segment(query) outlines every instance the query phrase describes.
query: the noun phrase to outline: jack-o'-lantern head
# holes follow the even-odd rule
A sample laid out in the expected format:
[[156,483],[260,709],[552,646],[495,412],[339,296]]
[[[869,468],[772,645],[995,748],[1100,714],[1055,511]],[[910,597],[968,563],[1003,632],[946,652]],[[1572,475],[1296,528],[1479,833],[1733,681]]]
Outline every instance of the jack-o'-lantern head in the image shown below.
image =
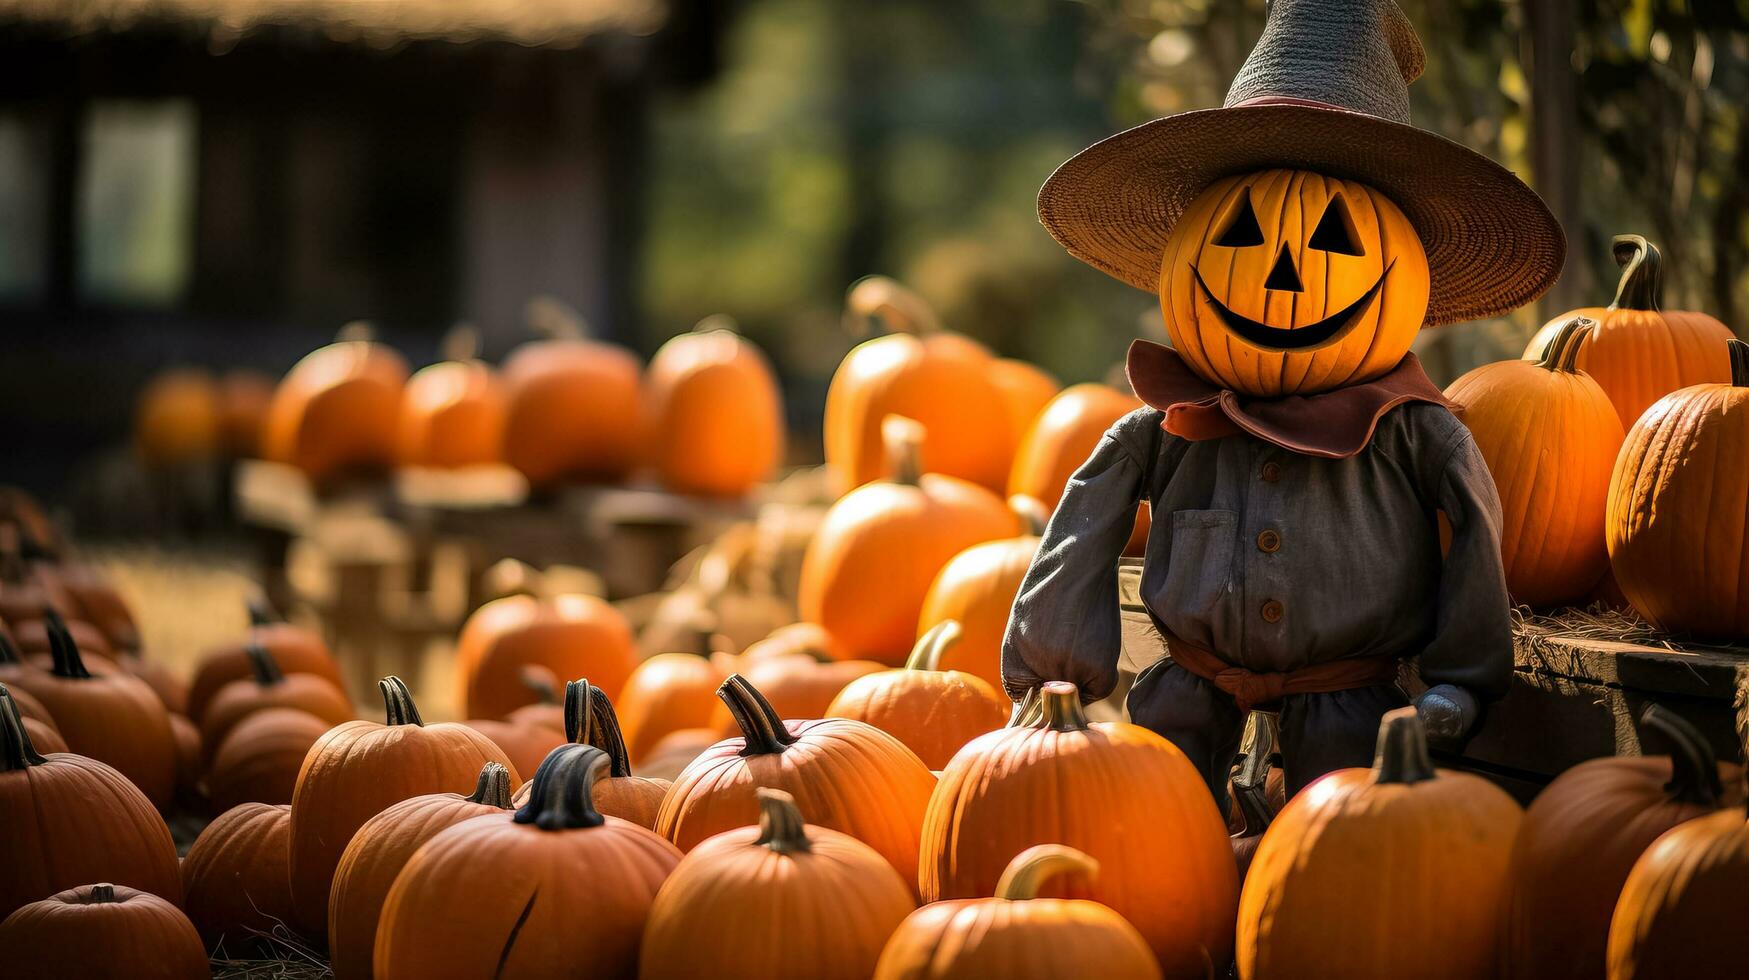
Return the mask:
[[1311,394],[1375,379],[1395,367],[1409,349],[1427,313],[1430,283],[1429,264],[1422,244],[1408,218],[1389,198],[1364,184],[1300,170],[1274,169],[1225,178],[1206,188],[1175,225],[1164,247],[1158,287],[1166,324],[1178,353],[1204,380],[1241,393],[1269,397]]

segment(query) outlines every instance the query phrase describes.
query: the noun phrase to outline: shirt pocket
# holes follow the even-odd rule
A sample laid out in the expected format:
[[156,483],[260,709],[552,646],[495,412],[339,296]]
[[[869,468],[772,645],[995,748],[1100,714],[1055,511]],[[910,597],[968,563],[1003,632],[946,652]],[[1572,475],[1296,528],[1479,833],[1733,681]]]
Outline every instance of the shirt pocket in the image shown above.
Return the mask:
[[1231,590],[1237,520],[1237,512],[1224,510],[1181,510],[1173,512],[1171,547],[1166,577],[1159,597],[1162,615],[1203,615],[1209,613]]

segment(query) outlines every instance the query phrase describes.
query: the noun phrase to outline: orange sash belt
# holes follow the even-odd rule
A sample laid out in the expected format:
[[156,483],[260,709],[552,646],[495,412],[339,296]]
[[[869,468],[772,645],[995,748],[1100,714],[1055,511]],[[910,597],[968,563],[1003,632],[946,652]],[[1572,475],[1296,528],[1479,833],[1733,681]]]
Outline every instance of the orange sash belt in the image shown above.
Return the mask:
[[1168,651],[1175,664],[1233,696],[1240,712],[1247,712],[1256,706],[1271,704],[1287,694],[1325,693],[1391,683],[1397,679],[1400,658],[1389,656],[1359,657],[1314,664],[1291,671],[1259,673],[1230,664],[1213,654],[1172,635],[1166,635]]

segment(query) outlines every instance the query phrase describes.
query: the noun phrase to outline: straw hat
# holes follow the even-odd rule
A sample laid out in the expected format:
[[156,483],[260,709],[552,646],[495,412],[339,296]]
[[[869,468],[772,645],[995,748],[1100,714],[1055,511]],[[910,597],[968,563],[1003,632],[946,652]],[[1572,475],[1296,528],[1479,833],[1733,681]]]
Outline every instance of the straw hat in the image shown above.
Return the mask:
[[1392,0],[1273,0],[1262,36],[1233,83],[1223,107],[1160,118],[1097,143],[1068,160],[1043,184],[1038,201],[1039,218],[1055,239],[1077,258],[1136,287],[1155,292],[1164,245],[1176,221],[1205,186],[1225,176],[1284,166],[1367,183],[1388,195],[1408,215],[1424,245],[1433,275],[1426,324],[1439,324],[1503,314],[1537,298],[1557,280],[1567,251],[1563,231],[1540,198],[1514,174],[1478,152],[1410,124],[1408,86],[1424,69],[1425,53],[1408,19]]

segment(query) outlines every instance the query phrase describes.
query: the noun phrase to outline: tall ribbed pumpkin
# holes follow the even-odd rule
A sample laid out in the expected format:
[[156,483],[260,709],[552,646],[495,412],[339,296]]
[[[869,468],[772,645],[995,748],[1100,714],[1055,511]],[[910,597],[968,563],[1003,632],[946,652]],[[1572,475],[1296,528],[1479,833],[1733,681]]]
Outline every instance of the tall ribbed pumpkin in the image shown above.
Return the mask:
[[507,407],[502,458],[538,487],[570,478],[593,482],[618,482],[630,473],[643,454],[646,421],[641,390],[641,365],[636,355],[619,345],[584,339],[582,325],[570,316],[554,316],[540,326],[551,338],[523,343],[503,361],[501,376]]
[[1731,384],[1700,384],[1674,392],[1654,403],[1628,433],[1611,478],[1605,538],[1617,583],[1637,610],[1662,628],[1730,639],[1749,638],[1749,502],[1749,382],[1749,344],[1734,340],[1727,342],[1732,374]]
[[1194,767],[1172,743],[1145,728],[1123,723],[1088,723],[1075,685],[1053,681],[1041,687],[1042,724],[1007,728],[980,737],[963,748],[947,766],[931,798],[923,830],[919,879],[924,902],[991,896],[1014,855],[1036,844],[1058,843],[1080,850],[1099,862],[1102,872],[1094,884],[1050,889],[1052,895],[1097,900],[1127,918],[1146,938],[1167,977],[1202,977],[1226,963],[1232,949],[1232,922],[1238,896],[1237,872],[1223,819]]
[[1576,360],[1577,368],[1591,375],[1610,396],[1624,429],[1633,426],[1649,405],[1674,390],[1703,383],[1722,383],[1729,378],[1730,367],[1721,345],[1733,335],[1728,327],[1706,313],[1660,310],[1663,275],[1659,250],[1640,235],[1622,235],[1613,240],[1614,259],[1624,269],[1613,302],[1606,308],[1583,308],[1554,318],[1533,337],[1525,352],[1525,359],[1542,359],[1563,324],[1576,315],[1598,320],[1598,328],[1581,344]]
[[961,551],[943,566],[932,582],[924,600],[917,627],[919,639],[945,621],[960,623],[960,640],[942,650],[937,669],[965,671],[1001,690],[1001,647],[1014,601],[1025,575],[1036,554],[1050,506],[1029,496],[1010,497],[1010,507],[1021,517],[1026,532],[1018,536],[983,542]]
[[1567,603],[1588,595],[1609,568],[1602,527],[1610,477],[1624,434],[1608,396],[1594,380],[1574,367],[1577,351],[1596,326],[1595,321],[1576,316],[1567,322],[1539,361],[1507,360],[1476,368],[1453,382],[1445,395],[1465,408],[1461,417],[1470,430],[1494,478],[1503,507],[1502,552],[1508,589],[1517,601],[1539,608]]
[[941,770],[959,749],[978,736],[1004,726],[1011,704],[998,688],[975,674],[941,668],[944,655],[958,643],[962,632],[958,623],[949,619],[938,624],[921,637],[904,667],[859,677],[838,693],[825,713],[827,717],[848,718],[871,724],[904,742],[932,770]]
[[425,367],[414,373],[405,386],[400,406],[397,449],[397,462],[407,466],[451,468],[500,462],[507,409],[503,388],[491,366],[477,359],[477,333],[459,326],[445,339],[445,360]]
[[771,477],[785,454],[785,425],[780,386],[762,350],[735,332],[733,320],[719,316],[703,319],[692,331],[669,339],[653,356],[646,377],[645,393],[651,420],[651,453],[657,477],[668,488],[681,493],[737,498]]
[[883,425],[891,462],[888,480],[864,485],[841,498],[828,511],[804,555],[798,604],[802,619],[821,625],[850,655],[894,665],[902,663],[915,638],[918,619],[929,587],[941,567],[962,550],[977,543],[1015,535],[1019,522],[995,494],[980,486],[948,475],[922,472],[918,449],[930,438],[915,421],[893,417]]
[[344,340],[309,353],[290,370],[276,390],[265,421],[261,449],[269,460],[295,465],[317,481],[346,469],[389,467],[394,460],[401,395],[408,373],[404,360],[394,350],[366,339]]

